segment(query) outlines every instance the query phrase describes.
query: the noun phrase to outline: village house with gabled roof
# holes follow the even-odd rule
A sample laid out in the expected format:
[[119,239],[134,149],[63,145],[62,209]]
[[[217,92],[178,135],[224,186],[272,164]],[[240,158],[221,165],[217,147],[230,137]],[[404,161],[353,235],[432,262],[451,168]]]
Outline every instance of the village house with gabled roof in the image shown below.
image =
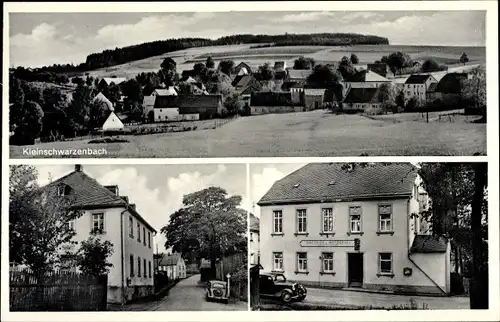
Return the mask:
[[448,104],[454,103],[458,103],[460,99],[463,86],[463,82],[465,82],[468,78],[468,73],[448,73],[441,78],[438,83],[431,83],[427,90],[427,102],[432,102],[436,100],[440,100],[447,101]]
[[287,77],[286,79],[291,82],[302,82],[306,81],[309,76],[313,73],[313,70],[312,69],[302,70],[288,69]]
[[429,88],[433,83],[437,83],[437,81],[432,75],[428,74],[413,74],[408,77],[404,84],[403,90],[405,105],[413,98],[417,99],[418,104],[423,105],[427,100],[427,93]]
[[100,92],[92,99],[92,103],[96,103],[97,102],[105,105],[109,111],[114,111],[114,107],[111,101],[101,92]]
[[358,111],[370,114],[376,113],[383,108],[383,103],[380,96],[380,88],[350,88],[345,97],[342,103],[343,110],[348,111]]
[[419,187],[421,180],[414,165],[408,163],[370,164],[312,163],[299,169],[280,180],[276,181],[258,203],[260,207],[260,242],[261,264],[264,270],[283,274],[289,280],[314,287],[360,289],[395,293],[448,295],[450,291],[450,245],[448,240],[430,235],[428,230],[420,229],[425,221],[419,213],[421,205],[420,198],[427,194]]
[[349,77],[346,77],[345,82],[347,88],[377,88],[384,84],[390,83],[391,81],[383,76],[380,75],[370,70],[362,70],[357,72],[353,75]]
[[128,80],[124,77],[103,77],[101,81],[105,82],[108,86],[112,84],[110,83],[115,83],[113,84],[118,85]]
[[[120,195],[119,187],[115,185],[107,186],[102,185],[84,172],[82,165],[75,165],[74,171],[42,187],[42,191],[53,191],[61,198],[66,196],[71,197],[72,207],[81,211],[82,216],[67,224],[76,232],[73,241],[80,243],[92,236],[111,242],[113,246],[113,252],[108,261],[113,265],[109,270],[107,299],[109,303],[123,303],[135,299],[148,296],[153,294],[153,238],[157,232],[153,226],[140,214],[135,204],[129,202],[129,197]],[[64,252],[75,253],[77,248],[74,244],[64,245]],[[72,269],[76,270],[75,264],[67,263]]]
[[217,94],[203,95],[187,95],[181,94],[177,96],[157,96],[155,100],[154,111],[154,121],[157,122],[175,121],[186,120],[209,119],[222,114],[223,108],[222,99],[222,95]]
[[173,280],[177,279],[186,278],[186,266],[185,262],[180,253],[175,253],[171,254],[160,254],[158,263],[157,272],[166,272],[169,279]]

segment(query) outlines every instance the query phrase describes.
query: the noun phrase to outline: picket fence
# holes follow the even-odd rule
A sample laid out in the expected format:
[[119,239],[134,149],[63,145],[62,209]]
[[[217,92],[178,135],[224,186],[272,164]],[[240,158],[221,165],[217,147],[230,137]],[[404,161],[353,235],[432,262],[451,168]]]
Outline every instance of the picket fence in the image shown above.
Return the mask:
[[9,272],[10,302],[10,311],[105,311],[107,306],[107,276],[90,276],[77,273],[61,271],[48,272],[39,278],[28,270],[20,271],[13,270]]

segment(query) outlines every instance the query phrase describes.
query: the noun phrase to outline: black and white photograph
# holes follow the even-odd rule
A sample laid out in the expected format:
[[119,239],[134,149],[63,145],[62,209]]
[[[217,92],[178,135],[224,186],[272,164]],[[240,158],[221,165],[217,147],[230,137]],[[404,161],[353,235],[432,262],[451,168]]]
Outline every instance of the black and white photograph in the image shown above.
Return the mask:
[[251,238],[259,242],[249,244],[251,256],[250,269],[250,301],[252,310],[445,310],[488,309],[488,206],[487,163],[310,163],[306,164],[251,164],[251,192],[253,225],[250,226]]
[[78,165],[10,165],[9,182],[9,272],[10,312],[59,311],[248,311],[247,253],[246,164],[209,165]]
[[459,156],[486,155],[486,10],[372,11],[287,11],[283,5],[281,11],[252,11],[204,12],[134,12],[8,13],[9,46],[5,51],[8,56],[10,158],[148,158],[400,156]]

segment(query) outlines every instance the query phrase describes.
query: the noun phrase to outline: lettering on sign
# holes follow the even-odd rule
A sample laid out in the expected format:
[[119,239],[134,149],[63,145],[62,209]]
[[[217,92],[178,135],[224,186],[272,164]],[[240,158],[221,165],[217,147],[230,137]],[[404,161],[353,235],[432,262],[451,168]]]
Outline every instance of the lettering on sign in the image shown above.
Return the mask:
[[301,240],[300,242],[300,246],[305,247],[354,247],[354,240]]

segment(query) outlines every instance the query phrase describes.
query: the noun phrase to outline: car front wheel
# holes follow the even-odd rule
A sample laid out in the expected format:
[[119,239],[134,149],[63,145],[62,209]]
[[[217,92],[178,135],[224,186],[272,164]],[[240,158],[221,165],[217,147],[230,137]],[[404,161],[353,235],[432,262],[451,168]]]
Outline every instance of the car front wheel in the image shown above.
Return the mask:
[[292,294],[288,291],[284,291],[283,293],[282,291],[281,297],[282,301],[286,303],[289,303],[292,299]]

